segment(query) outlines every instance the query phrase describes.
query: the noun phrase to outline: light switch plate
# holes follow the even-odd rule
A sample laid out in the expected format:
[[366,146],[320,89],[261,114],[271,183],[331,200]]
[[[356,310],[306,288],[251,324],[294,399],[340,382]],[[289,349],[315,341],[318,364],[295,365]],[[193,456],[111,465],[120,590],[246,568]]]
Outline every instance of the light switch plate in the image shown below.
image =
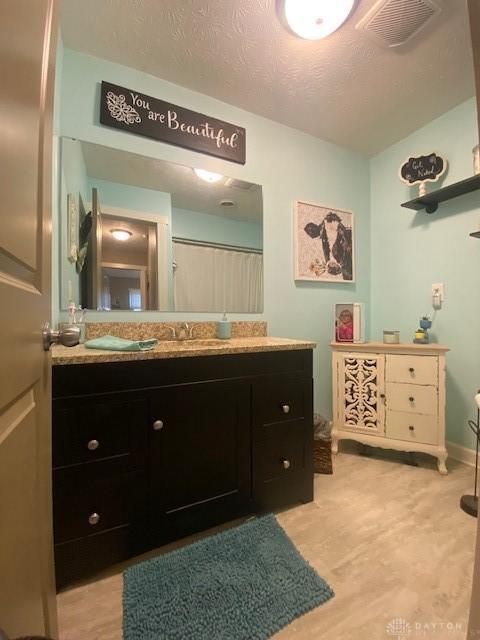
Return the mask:
[[443,303],[445,298],[444,289],[444,284],[442,283],[433,283],[432,286],[432,298],[437,291],[440,297],[440,303]]

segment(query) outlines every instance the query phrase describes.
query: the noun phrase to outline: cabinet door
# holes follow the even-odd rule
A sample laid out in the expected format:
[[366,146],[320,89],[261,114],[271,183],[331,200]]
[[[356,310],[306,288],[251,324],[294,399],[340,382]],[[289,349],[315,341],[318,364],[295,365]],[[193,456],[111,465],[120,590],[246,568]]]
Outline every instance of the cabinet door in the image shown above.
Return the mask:
[[337,411],[338,421],[340,428],[375,435],[385,435],[384,366],[384,356],[379,354],[372,354],[342,353],[338,360],[337,381],[338,401]]
[[242,382],[208,382],[175,386],[153,392],[151,398],[150,459],[149,467],[150,483],[149,508],[154,545],[215,525],[248,511],[251,497],[250,442],[250,384]]

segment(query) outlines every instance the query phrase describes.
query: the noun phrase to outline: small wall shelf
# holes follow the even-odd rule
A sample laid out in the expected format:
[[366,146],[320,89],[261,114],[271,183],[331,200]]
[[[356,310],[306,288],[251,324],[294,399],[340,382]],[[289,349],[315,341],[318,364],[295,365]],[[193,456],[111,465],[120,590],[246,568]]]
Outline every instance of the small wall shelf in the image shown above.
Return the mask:
[[476,175],[429,193],[425,195],[406,202],[400,206],[418,211],[423,209],[430,214],[436,211],[439,203],[474,191],[480,189],[480,175]]

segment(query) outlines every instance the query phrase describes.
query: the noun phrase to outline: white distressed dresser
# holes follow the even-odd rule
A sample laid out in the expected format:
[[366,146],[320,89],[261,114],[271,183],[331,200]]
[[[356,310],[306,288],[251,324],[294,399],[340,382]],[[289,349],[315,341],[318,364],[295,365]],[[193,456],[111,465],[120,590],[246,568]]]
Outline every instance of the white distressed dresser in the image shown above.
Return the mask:
[[448,455],[445,445],[445,355],[449,348],[436,344],[423,345],[413,344],[387,344],[374,342],[358,344],[332,342],[333,407],[332,452],[338,453],[338,441],[342,439],[354,440],[367,445],[412,452],[424,452],[437,457],[438,470],[442,474],[447,474],[446,461]]

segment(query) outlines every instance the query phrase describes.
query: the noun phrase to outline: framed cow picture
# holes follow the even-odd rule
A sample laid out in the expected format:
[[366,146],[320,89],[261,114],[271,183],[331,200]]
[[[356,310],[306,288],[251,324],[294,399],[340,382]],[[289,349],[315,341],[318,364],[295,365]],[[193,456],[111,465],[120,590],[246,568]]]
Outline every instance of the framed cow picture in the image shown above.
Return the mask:
[[355,281],[354,239],[353,212],[302,201],[296,201],[294,208],[294,245],[295,280],[302,280],[337,283],[351,283]]

